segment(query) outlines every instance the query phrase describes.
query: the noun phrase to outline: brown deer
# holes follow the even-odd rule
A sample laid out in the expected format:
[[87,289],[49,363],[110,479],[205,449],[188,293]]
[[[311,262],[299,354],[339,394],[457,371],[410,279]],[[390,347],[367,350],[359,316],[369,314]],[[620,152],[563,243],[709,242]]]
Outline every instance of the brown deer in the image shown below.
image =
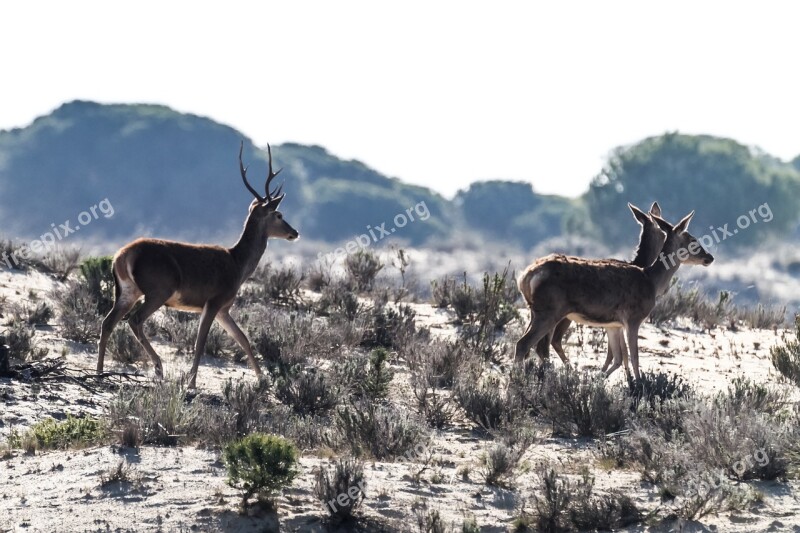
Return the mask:
[[[517,343],[515,358],[518,363],[523,361],[532,347],[538,343],[564,318],[591,326],[624,328],[627,334],[631,361],[635,377],[640,378],[638,359],[638,330],[653,308],[656,296],[666,290],[672,277],[682,263],[709,266],[714,259],[687,230],[693,211],[674,226],[657,216],[651,216],[667,236],[657,261],[645,268],[612,260],[593,260],[555,255],[544,257],[531,264],[519,279],[519,287],[531,311],[531,319],[527,330]],[[620,353],[615,353],[613,366],[607,371],[608,376],[622,364]],[[618,351],[611,340],[612,349]]]
[[[632,204],[627,204],[634,217],[641,227],[638,247],[630,264],[642,267],[650,266],[656,259],[663,246],[666,236],[656,223],[649,215],[661,216],[661,209],[658,203],[654,202],[651,206],[649,213],[645,213]],[[560,321],[549,335],[538,343],[536,347],[537,354],[543,359],[548,357],[548,345],[552,345],[556,352],[563,361],[568,364],[568,360],[562,345],[562,339],[572,323],[571,319],[565,318]],[[622,354],[626,374],[630,375],[627,347],[620,328],[606,328],[608,335],[607,357],[602,369],[604,373],[612,363],[614,351],[611,346],[615,342]]]
[[193,362],[189,375],[189,388],[195,388],[200,358],[204,353],[207,336],[213,320],[217,321],[244,351],[253,370],[259,378],[262,374],[247,338],[228,313],[240,286],[253,273],[266,249],[268,237],[294,241],[300,234],[287,223],[277,209],[284,196],[281,192],[282,186],[271,192],[270,184],[279,172],[273,172],[271,150],[268,145],[269,169],[263,197],[249,184],[242,159],[243,141],[239,153],[240,173],[245,186],[255,198],[252,202],[239,240],[230,248],[211,245],[200,245],[156,239],[138,239],[121,248],[114,256],[112,267],[115,281],[115,304],[102,323],[97,372],[102,373],[107,340],[114,328],[143,295],[145,301],[127,320],[135,336],[152,361],[156,376],[163,377],[162,362],[144,334],[143,325],[146,319],[162,306],[199,313],[200,317]]

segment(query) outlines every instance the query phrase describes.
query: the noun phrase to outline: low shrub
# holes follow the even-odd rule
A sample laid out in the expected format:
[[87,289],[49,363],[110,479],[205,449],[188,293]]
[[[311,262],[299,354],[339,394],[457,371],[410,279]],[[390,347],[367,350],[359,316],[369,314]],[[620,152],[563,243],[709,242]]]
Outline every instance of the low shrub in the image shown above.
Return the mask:
[[28,451],[38,450],[78,448],[98,443],[105,438],[106,434],[105,428],[99,420],[87,417],[83,418],[72,417],[69,413],[65,420],[60,421],[50,418],[40,421],[33,426],[21,437],[17,436],[14,443],[18,445],[27,441]]
[[305,367],[289,370],[276,379],[275,393],[278,400],[292,408],[298,415],[317,415],[328,411],[337,405],[342,391],[324,372],[314,367]]
[[363,470],[363,460],[351,458],[343,459],[336,460],[333,470],[322,467],[317,473],[314,491],[317,498],[328,513],[334,523],[346,522],[351,519],[364,500],[366,483]]
[[545,398],[543,409],[545,415],[552,421],[556,431],[567,435],[576,434],[583,437],[598,436],[618,431],[624,428],[627,414],[629,410],[629,403],[623,393],[618,389],[608,390],[605,385],[604,375],[581,371],[565,366],[548,373],[544,386],[543,398]]
[[391,405],[380,405],[367,400],[357,400],[336,410],[334,422],[345,443],[357,457],[366,454],[378,459],[400,456],[422,444],[427,432],[417,419],[413,417],[409,413]]
[[514,421],[521,413],[521,406],[519,398],[512,394],[502,386],[498,378],[491,376],[476,381],[475,376],[464,375],[459,380],[454,389],[454,397],[458,404],[463,408],[470,420],[487,430],[496,429],[506,427]]
[[114,360],[126,364],[130,364],[147,359],[146,354],[136,338],[127,327],[116,327],[111,334],[109,338],[108,351]]
[[411,384],[417,403],[417,410],[431,427],[440,429],[448,425],[456,413],[456,408],[449,396],[445,394],[438,385],[439,377],[434,372],[433,366],[429,364],[412,370]]
[[770,352],[772,364],[778,372],[795,385],[800,387],[800,315],[795,316],[795,325],[794,338],[790,338],[784,335],[783,344],[771,348]]
[[532,493],[532,511],[531,522],[536,531],[548,532],[585,531],[612,531],[638,523],[642,520],[642,514],[631,498],[618,491],[614,491],[600,495],[594,493],[594,479],[586,470],[578,481],[571,480],[559,472],[553,467],[545,463],[540,468],[537,474],[540,488]]
[[113,306],[114,300],[114,276],[112,270],[112,259],[109,255],[104,257],[90,257],[84,260],[80,267],[81,276],[97,306],[96,311],[97,314],[103,316],[109,312]]
[[141,444],[176,445],[180,439],[189,440],[205,438],[207,427],[196,423],[200,418],[201,411],[198,404],[187,403],[185,383],[178,381],[164,380],[148,386],[137,385],[121,387],[106,409],[106,415],[110,431],[125,437],[123,444],[137,446]]
[[223,460],[227,468],[229,485],[243,491],[242,508],[246,508],[250,497],[256,495],[261,502],[270,502],[275,493],[290,484],[298,474],[297,466],[298,454],[294,444],[278,436],[255,433],[227,445],[223,451]]
[[64,338],[81,343],[87,343],[98,340],[102,318],[98,312],[99,304],[93,292],[87,284],[75,281],[69,281],[64,286],[55,288],[52,295],[60,316],[60,333]]
[[347,256],[345,260],[345,268],[348,278],[352,283],[358,292],[369,292],[374,288],[375,280],[378,274],[384,267],[384,265],[376,254],[368,250],[361,249]]

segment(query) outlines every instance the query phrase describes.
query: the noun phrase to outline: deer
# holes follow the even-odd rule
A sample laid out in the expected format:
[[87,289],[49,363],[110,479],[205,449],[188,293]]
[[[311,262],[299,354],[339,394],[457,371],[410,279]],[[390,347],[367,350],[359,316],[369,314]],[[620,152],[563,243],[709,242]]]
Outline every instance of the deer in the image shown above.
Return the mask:
[[230,309],[241,286],[254,272],[266,250],[268,238],[293,241],[299,238],[299,233],[284,218],[278,207],[285,195],[281,192],[284,184],[271,191],[271,183],[281,170],[273,171],[271,148],[268,144],[268,172],[263,197],[250,185],[242,159],[243,140],[239,152],[239,169],[245,187],[255,197],[251,202],[241,235],[236,243],[230,248],[214,245],[203,245],[149,238],[140,238],[124,246],[113,256],[112,268],[115,284],[114,306],[102,322],[97,369],[98,374],[103,373],[104,357],[109,337],[114,328],[143,296],[143,303],[130,315],[128,322],[135,337],[151,360],[157,378],[164,378],[161,360],[144,334],[144,322],[162,306],[200,314],[193,361],[189,376],[188,388],[195,389],[200,359],[205,351],[206,340],[212,321],[216,320],[244,351],[250,366],[259,379],[263,376],[248,339],[230,315]]
[[[526,331],[516,344],[515,361],[518,365],[528,356],[531,347],[537,344],[564,318],[591,326],[623,328],[627,334],[631,365],[636,379],[640,380],[638,344],[638,330],[654,307],[656,296],[666,291],[680,264],[708,266],[715,260],[687,230],[694,214],[694,210],[674,225],[655,215],[650,216],[667,236],[657,259],[647,268],[613,260],[576,258],[553,254],[535,261],[519,276],[518,285],[531,311],[531,319]],[[609,376],[623,363],[618,344],[609,339],[609,343],[614,351],[614,362],[605,374]]]
[[[630,263],[637,266],[644,267],[651,265],[656,259],[665,241],[666,235],[649,215],[661,216],[661,208],[657,202],[653,202],[648,215],[632,204],[628,203],[629,208],[640,227],[639,243],[633,259]],[[547,337],[542,339],[536,346],[536,353],[545,360],[548,356],[548,345],[552,345],[558,355],[565,364],[569,364],[561,342],[563,337],[573,322],[568,318],[564,318],[556,326]],[[620,328],[606,328],[608,336],[607,358],[601,370],[605,372],[612,363],[614,351],[611,343],[616,343],[621,351],[623,358],[625,372],[630,377],[627,348]]]

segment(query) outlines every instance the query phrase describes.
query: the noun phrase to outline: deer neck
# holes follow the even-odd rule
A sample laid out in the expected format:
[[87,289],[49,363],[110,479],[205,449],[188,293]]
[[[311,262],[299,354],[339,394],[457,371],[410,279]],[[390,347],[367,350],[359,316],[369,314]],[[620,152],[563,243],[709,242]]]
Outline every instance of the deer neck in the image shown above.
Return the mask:
[[672,278],[679,268],[681,263],[676,254],[680,246],[677,238],[673,235],[669,235],[666,240],[661,251],[653,263],[644,269],[646,274],[653,284],[657,295],[663,294],[669,287]]
[[248,217],[242,233],[234,246],[230,248],[230,252],[241,272],[241,280],[242,282],[252,275],[266,250],[267,246],[267,239],[264,235],[263,231],[254,220]]
[[639,244],[635,252],[635,255],[630,264],[644,268],[650,266],[657,258],[662,249],[664,242],[652,236],[652,232],[642,228],[640,235]]

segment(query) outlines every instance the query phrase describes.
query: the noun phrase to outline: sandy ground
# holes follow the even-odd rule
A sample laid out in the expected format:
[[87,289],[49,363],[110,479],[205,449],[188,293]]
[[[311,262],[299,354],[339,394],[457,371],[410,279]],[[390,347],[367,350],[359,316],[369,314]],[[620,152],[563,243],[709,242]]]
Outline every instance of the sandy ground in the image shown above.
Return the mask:
[[[313,495],[314,470],[329,460],[311,455],[302,457],[300,478],[278,499],[278,514],[261,511],[246,517],[238,514],[239,493],[225,483],[225,471],[217,451],[187,447],[171,448],[143,447],[136,452],[103,445],[83,450],[52,451],[30,456],[16,451],[0,459],[0,531],[324,531],[324,511]],[[546,438],[529,449],[511,490],[485,486],[480,477],[480,459],[491,443],[464,423],[434,434],[428,446],[433,458],[427,465],[420,462],[369,462],[366,466],[367,487],[363,513],[374,523],[366,529],[375,531],[380,523],[389,531],[418,531],[413,509],[438,509],[447,524],[460,531],[464,517],[474,517],[483,531],[507,531],[534,486],[534,464],[547,459],[561,462],[570,473],[589,465],[599,490],[618,488],[629,494],[643,508],[650,511],[659,505],[658,493],[633,471],[604,469],[594,456],[592,441]],[[704,332],[686,323],[665,331],[647,324],[641,331],[641,364],[644,369],[678,372],[701,391],[723,390],[736,375],[762,382],[779,383],[769,361],[769,348],[780,342],[782,331],[761,330]],[[74,384],[53,384],[37,387],[3,378],[0,382],[0,442],[14,429],[20,430],[50,416],[62,419],[66,413],[99,415],[110,395],[94,394]],[[672,523],[659,529],[640,525],[628,531],[800,531],[800,482],[751,484],[765,495],[763,502],[744,512],[726,513],[689,524]],[[52,357],[65,357],[68,367],[91,369],[95,363],[95,348],[63,341],[52,327],[37,330],[37,342],[49,349]],[[54,282],[37,272],[26,275],[0,270],[0,295],[11,301],[26,299],[34,292],[45,298]],[[244,364],[206,359],[201,366],[197,384],[206,391],[218,392],[224,379],[254,379]],[[428,325],[436,335],[454,336],[451,313],[422,304],[414,304],[419,325]],[[566,350],[578,367],[599,368],[606,354],[576,344],[580,336],[574,333]],[[165,371],[177,374],[189,367],[188,360],[157,344],[156,349],[164,355]],[[100,478],[124,460],[130,482],[102,486]],[[408,370],[398,366],[395,381],[408,379]],[[393,389],[398,396],[409,389],[401,383]],[[409,405],[410,398],[395,397],[394,401]],[[123,371],[115,362],[109,368]],[[611,380],[622,380],[620,371]]]

